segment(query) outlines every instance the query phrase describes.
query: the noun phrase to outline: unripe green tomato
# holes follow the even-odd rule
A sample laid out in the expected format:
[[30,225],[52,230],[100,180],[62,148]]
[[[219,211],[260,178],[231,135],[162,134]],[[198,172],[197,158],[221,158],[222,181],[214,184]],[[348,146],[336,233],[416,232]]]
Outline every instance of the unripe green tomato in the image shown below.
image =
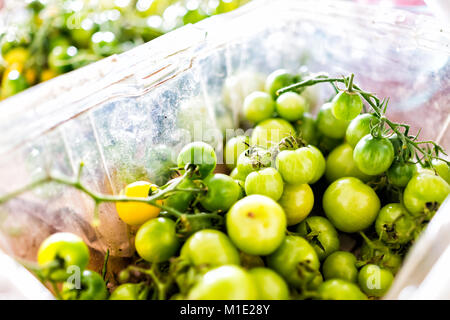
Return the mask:
[[210,145],[199,141],[189,143],[189,144],[182,148],[178,156],[177,160],[177,164],[180,168],[184,168],[187,164],[196,165],[198,170],[198,176],[203,179],[213,172],[216,166],[217,161],[216,155],[214,149]]
[[267,119],[261,122],[254,128],[251,136],[250,143],[253,146],[258,146],[264,148],[269,148],[279,143],[282,139],[287,137],[291,135],[295,135],[295,130],[291,124],[287,121],[283,119],[277,118],[270,118],[272,119]]
[[302,147],[295,150],[282,150],[277,156],[275,161],[276,167],[286,183],[293,184],[300,184],[309,183],[315,179],[318,175],[319,168],[322,164],[318,160],[317,152],[312,148],[306,147]]
[[302,118],[299,120],[295,122],[295,125],[296,131],[300,138],[304,140],[309,144],[313,145],[317,145],[318,141],[318,134],[316,126],[316,121],[314,117],[309,113],[304,113]]
[[233,169],[230,174],[230,177],[236,180],[243,181],[245,184],[245,181],[246,175],[241,174],[237,167]]
[[373,137],[370,133],[360,140],[354,148],[353,157],[356,164],[359,170],[368,175],[378,175],[388,170],[394,159],[394,149],[392,144],[387,138],[381,137]]
[[190,236],[183,246],[179,255],[195,266],[200,266],[217,267],[223,265],[239,265],[240,261],[239,252],[228,237],[221,231],[210,229],[205,229],[197,232]]
[[135,243],[136,250],[140,257],[149,262],[156,263],[166,261],[176,253],[180,245],[176,233],[176,223],[170,219],[160,217],[148,221],[141,226],[136,234]]
[[282,195],[278,202],[283,208],[285,212],[287,218],[287,222],[288,226],[294,225],[304,220],[308,216],[311,211],[313,207],[314,201],[314,197],[313,192],[311,188],[308,184],[298,184],[294,185],[286,184]]
[[224,174],[216,173],[218,174],[212,174],[205,178],[203,182],[207,189],[206,194],[200,199],[200,203],[206,210],[213,211],[226,211],[240,198],[241,194],[241,188],[235,180],[229,176]]
[[354,177],[359,179],[363,181],[369,181],[372,177],[361,172],[356,165],[353,158],[353,150],[351,146],[347,144],[342,144],[335,148],[328,156],[326,160],[326,168],[325,175],[328,181],[332,182],[344,177]]
[[345,91],[341,91],[334,97],[331,103],[332,107],[332,112],[335,117],[340,120],[351,120],[359,115],[363,108],[363,103],[361,98],[358,93]]
[[322,269],[325,280],[336,279],[340,279],[355,283],[357,282],[358,276],[358,270],[356,266],[357,259],[352,253],[344,251],[336,251],[327,257],[323,265]]
[[18,93],[28,88],[28,84],[26,79],[24,75],[17,70],[13,69],[11,70],[7,70],[5,75],[3,76],[3,80],[1,84],[1,92],[0,99],[5,99]]
[[416,166],[412,163],[407,162],[403,163],[398,162],[394,162],[391,166],[386,173],[389,183],[395,186],[400,187],[405,187],[411,179],[416,172]]
[[315,146],[309,145],[308,148],[310,148],[316,156],[316,158],[317,168],[314,176],[310,182],[310,184],[312,184],[316,182],[322,177],[325,172],[326,168],[326,161],[321,151],[317,148]]
[[392,203],[384,206],[380,211],[375,222],[375,229],[377,233],[381,238],[381,239],[387,243],[397,243],[402,244],[406,243],[412,239],[412,231],[414,230],[415,222],[409,213],[401,203]]
[[360,287],[368,296],[381,297],[388,291],[393,281],[394,277],[391,271],[385,269],[373,264],[368,264],[363,267],[360,271],[358,277],[358,282]]
[[319,286],[318,291],[319,295],[322,300],[367,300],[367,298],[363,292],[359,288],[356,284],[340,279],[332,279],[324,282]]
[[232,138],[226,142],[225,150],[224,155],[225,156],[224,160],[226,165],[231,169],[235,168],[237,163],[238,158],[248,147],[249,140],[248,136],[238,136]]
[[64,282],[61,292],[61,295],[64,300],[105,300],[108,295],[108,291],[105,282],[100,274],[89,270],[85,270],[82,274],[80,281],[80,287],[78,288],[76,287],[76,283],[68,282]]
[[433,159],[432,162],[433,167],[436,171],[439,176],[443,178],[446,182],[450,184],[450,167],[445,161],[438,159]]
[[255,283],[258,294],[258,299],[263,300],[289,300],[289,288],[284,279],[271,269],[259,267],[260,268],[252,268],[249,272]]
[[219,267],[207,272],[195,286],[188,292],[188,300],[256,300],[258,297],[258,292],[253,279],[250,274],[239,266],[229,265]]
[[[168,196],[164,201],[164,205],[171,208],[175,209],[181,212],[185,212],[188,208],[195,197],[195,193],[184,191],[179,191]],[[178,188],[184,189],[195,188],[198,186],[190,179],[186,178],[181,182],[179,183]],[[169,183],[176,183],[183,178],[179,177],[174,179]]]
[[114,290],[110,296],[109,300],[146,300],[149,292],[149,287],[145,283],[135,284],[130,283],[126,283],[119,286]]
[[278,69],[270,74],[267,78],[265,84],[265,91],[268,93],[275,99],[277,98],[277,94],[276,93],[278,90],[288,86],[294,83],[295,79],[295,76],[290,73],[286,70],[282,69]]
[[262,121],[272,117],[272,116],[275,111],[275,103],[271,96],[267,92],[254,92],[247,96],[244,101],[244,115],[247,120],[254,123],[258,123]]
[[393,253],[385,243],[378,239],[376,240],[372,240],[372,244],[376,247],[372,249],[365,241],[361,247],[360,254],[362,260],[368,260],[372,261],[381,267],[389,269],[393,274],[396,274],[400,268],[402,264],[402,257],[398,254]]
[[58,74],[64,73],[69,71],[73,69],[73,65],[68,61],[77,55],[78,51],[77,48],[73,46],[57,46],[53,48],[48,57],[48,62],[49,68]]
[[283,193],[283,180],[280,174],[275,168],[269,167],[258,171],[252,172],[246,177],[245,184],[245,192],[247,195],[258,194],[267,196],[275,200],[275,201],[279,200]]
[[375,220],[380,208],[380,201],[375,191],[357,178],[349,177],[339,179],[332,183],[326,190],[323,196],[323,207],[326,215],[329,220],[338,230],[349,233],[358,232],[368,228]]
[[286,92],[279,96],[276,101],[276,111],[280,117],[291,122],[301,119],[303,115],[309,108],[307,101],[304,97],[294,92]]
[[319,131],[324,135],[330,138],[339,139],[344,138],[348,126],[351,121],[337,119],[332,112],[332,105],[329,103],[325,103],[320,109],[316,121],[316,125]]
[[364,113],[359,115],[351,121],[347,128],[345,138],[346,142],[353,148],[354,148],[361,138],[365,136],[370,133],[370,126],[378,123],[380,121],[373,115],[368,113]]
[[303,222],[301,222],[298,226],[296,230],[299,234],[308,240],[315,250],[318,255],[320,261],[322,261],[328,256],[339,249],[340,243],[338,233],[334,227],[329,220],[324,217],[320,216],[314,216],[306,218]]
[[270,166],[272,161],[271,157],[271,153],[267,150],[262,148],[257,147],[253,147],[244,151],[238,158],[237,165],[237,169],[240,175],[240,179],[245,181],[246,177],[252,172],[256,171],[262,168]]

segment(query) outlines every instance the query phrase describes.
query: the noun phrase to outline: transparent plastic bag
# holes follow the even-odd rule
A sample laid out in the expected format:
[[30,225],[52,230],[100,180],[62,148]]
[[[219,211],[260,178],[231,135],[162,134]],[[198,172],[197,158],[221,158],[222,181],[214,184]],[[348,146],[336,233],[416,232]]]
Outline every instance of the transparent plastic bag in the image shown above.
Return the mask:
[[[80,161],[85,164],[82,179],[93,191],[118,195],[123,185],[143,177],[162,183],[168,178],[159,151],[173,159],[185,142],[201,139],[213,145],[221,158],[224,129],[237,127],[243,96],[261,85],[261,79],[276,68],[284,68],[294,71],[305,65],[313,72],[325,71],[334,75],[355,73],[357,83],[380,96],[390,96],[388,117],[411,124],[413,133],[421,128],[422,139],[434,139],[448,150],[450,146],[449,124],[450,120],[449,54],[450,33],[431,18],[406,12],[333,1],[256,1],[232,13],[211,18],[192,26],[187,26],[119,56],[114,56],[39,85],[1,103],[0,128],[0,195],[13,191],[43,176],[49,171],[72,176],[76,175]],[[59,231],[69,231],[79,235],[91,246],[94,258],[91,267],[98,270],[101,266],[103,254],[109,249],[114,260],[129,257],[133,252],[132,229],[119,220],[113,204],[101,204],[100,209],[100,226],[92,227],[94,204],[90,198],[76,190],[54,184],[47,184],[10,201],[0,207],[0,247],[9,255],[34,262],[39,243],[50,234]],[[408,259],[404,268],[409,275],[398,275],[391,298],[396,298],[416,270],[408,268]],[[310,92],[320,105],[329,95],[329,87],[323,86]],[[434,219],[446,214],[449,208],[443,206]],[[433,237],[423,237],[415,247],[426,241],[435,241]],[[439,297],[450,297],[448,289]],[[450,239],[446,243],[438,248],[449,248]],[[430,270],[418,265],[425,275]]]

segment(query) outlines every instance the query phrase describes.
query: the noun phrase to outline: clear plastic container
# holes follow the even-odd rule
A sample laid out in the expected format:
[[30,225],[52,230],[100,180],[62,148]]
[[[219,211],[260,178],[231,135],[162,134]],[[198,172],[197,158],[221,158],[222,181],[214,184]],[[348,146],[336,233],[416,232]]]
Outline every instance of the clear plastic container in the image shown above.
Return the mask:
[[[113,56],[94,64],[41,84],[0,103],[0,195],[13,191],[43,176],[49,171],[74,176],[81,161],[85,163],[82,179],[93,191],[117,194],[125,184],[144,176],[159,184],[165,181],[166,174],[154,156],[160,148],[167,147],[173,156],[190,140],[200,138],[215,146],[217,152],[221,154],[224,129],[237,127],[243,94],[259,88],[263,76],[280,67],[295,71],[305,64],[312,72],[325,71],[334,75],[355,73],[357,83],[381,96],[390,96],[389,118],[411,124],[413,133],[422,127],[421,136],[425,139],[434,139],[450,151],[450,82],[450,32],[431,18],[407,12],[334,1],[259,0],[231,13],[211,18],[194,25],[187,26],[118,56]],[[100,208],[100,226],[92,227],[94,204],[90,198],[73,189],[49,183],[0,206],[0,247],[10,255],[24,261],[34,261],[39,244],[50,234],[59,231],[68,231],[80,235],[93,249],[92,268],[100,268],[105,250],[110,249],[113,261],[130,256],[133,252],[132,230],[119,219],[113,204],[102,204]],[[428,246],[436,250],[434,258],[450,248],[450,225],[442,216],[448,215],[449,206],[442,206],[427,231],[411,252],[388,298],[409,297],[402,289],[408,286],[410,294],[431,274],[432,264],[417,264],[417,259],[431,253],[423,249]],[[328,86],[322,86],[312,93],[320,105],[330,92]],[[450,280],[437,298],[450,298]],[[447,255],[446,269],[450,266]]]

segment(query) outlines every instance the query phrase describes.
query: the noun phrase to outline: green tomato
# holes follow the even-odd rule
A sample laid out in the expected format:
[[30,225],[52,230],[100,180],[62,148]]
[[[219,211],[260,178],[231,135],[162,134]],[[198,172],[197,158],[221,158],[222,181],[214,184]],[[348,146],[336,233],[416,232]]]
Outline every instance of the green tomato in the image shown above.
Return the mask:
[[361,98],[358,93],[345,91],[341,91],[332,99],[331,105],[332,113],[336,119],[341,120],[351,120],[357,117],[361,112],[363,107],[363,103]]
[[315,174],[313,178],[310,182],[312,184],[316,182],[322,177],[325,172],[326,168],[326,161],[321,151],[317,148],[315,146],[309,145],[308,148],[310,148],[313,153],[315,154],[317,167]]
[[359,285],[363,292],[370,296],[378,297],[382,297],[389,289],[393,281],[394,277],[391,271],[385,269],[373,264],[368,264],[363,267],[360,271],[358,277],[358,281]]
[[210,267],[217,267],[223,265],[239,265],[240,261],[239,252],[227,236],[220,231],[211,229],[205,229],[195,233],[186,241],[181,250],[180,256],[186,259],[195,266],[200,266],[204,265]]
[[392,203],[384,206],[380,211],[375,222],[375,229],[380,238],[387,243],[395,243],[404,244],[411,240],[412,240],[412,232],[416,223],[401,203]]
[[37,259],[38,263],[41,267],[46,268],[52,263],[59,262],[60,265],[55,267],[51,267],[46,271],[46,275],[50,280],[57,281],[65,281],[70,275],[70,267],[75,266],[82,270],[83,270],[87,267],[89,260],[89,250],[87,246],[81,238],[71,233],[62,232],[53,234],[44,240],[40,246],[38,251],[38,255]]
[[24,90],[29,86],[25,77],[22,73],[15,69],[11,69],[6,71],[5,75],[3,76],[3,80],[1,84],[1,92],[0,99],[5,99],[18,93]]
[[339,249],[340,245],[340,241],[336,230],[332,224],[325,217],[317,216],[312,216],[300,223],[296,230],[301,236],[308,240],[315,250],[318,256],[320,261],[322,261],[328,256]]
[[149,262],[154,262],[156,263],[166,261],[170,258],[175,255],[180,245],[176,233],[176,226],[175,222],[167,218],[159,218],[151,219],[142,225],[137,232],[135,240],[135,244],[136,250],[140,257]]
[[243,181],[245,185],[245,182],[246,176],[242,174],[241,173],[236,166],[232,171],[231,171],[230,176],[232,178],[239,181]]
[[316,125],[316,121],[314,117],[309,113],[304,113],[302,118],[299,120],[295,122],[295,128],[297,133],[300,138],[304,140],[309,144],[313,145],[317,145],[318,141],[318,135]]
[[48,64],[50,69],[58,74],[65,73],[72,70],[73,67],[69,60],[76,56],[78,52],[77,48],[73,46],[55,46],[51,51],[48,57]]
[[254,255],[268,255],[277,249],[285,237],[286,227],[286,216],[281,206],[276,202],[270,198],[262,195],[250,195],[235,203],[226,216],[226,225],[229,237],[238,248],[246,253]]
[[80,281],[80,287],[78,288],[76,287],[76,283],[68,282],[64,282],[61,292],[61,295],[64,300],[105,300],[108,295],[108,291],[105,283],[101,275],[93,271],[85,270],[82,274]]
[[386,138],[375,138],[370,133],[361,139],[354,148],[353,155],[354,160],[359,170],[368,175],[378,175],[389,169],[394,159],[394,149],[392,143]]
[[282,195],[278,202],[283,208],[286,215],[287,221],[287,225],[289,226],[297,224],[302,221],[308,216],[311,211],[313,207],[314,201],[314,196],[313,192],[311,188],[308,184],[300,184],[294,185],[286,184]]
[[295,81],[295,76],[291,74],[287,71],[283,69],[278,69],[270,74],[267,78],[265,84],[265,91],[268,93],[275,99],[277,98],[277,91],[294,83]]
[[336,228],[341,231],[351,233],[361,231],[369,227],[375,220],[380,208],[380,201],[374,190],[356,178],[350,177],[339,179],[332,183],[326,190],[323,196],[323,208],[327,217]]
[[198,172],[199,177],[203,179],[213,172],[216,166],[217,160],[215,152],[213,148],[209,145],[203,142],[192,142],[185,146],[180,152],[178,156],[177,161],[178,166],[183,168],[189,164],[197,166]]
[[324,135],[330,138],[339,139],[344,138],[346,131],[350,121],[344,120],[340,120],[335,117],[332,112],[332,107],[331,103],[325,103],[320,109],[316,121],[316,125],[319,131]]
[[325,280],[336,279],[340,279],[355,283],[357,282],[358,274],[358,270],[356,266],[357,259],[352,253],[344,251],[337,251],[328,256],[324,262],[322,269]]
[[379,121],[373,114],[365,113],[359,115],[351,121],[347,128],[345,136],[346,141],[353,149],[359,141],[365,136],[370,133],[371,125],[376,125]]
[[[255,194],[264,195],[273,199],[276,201],[279,200],[283,193],[283,180],[280,174],[276,169],[270,167],[258,171],[252,172],[246,177],[245,184],[245,194],[250,195]],[[223,202],[225,200],[219,199]]]
[[319,286],[318,291],[319,296],[323,300],[367,300],[367,298],[363,292],[359,288],[356,284],[340,279],[332,279],[324,282]]
[[356,165],[355,161],[353,159],[353,150],[351,146],[347,144],[342,144],[335,148],[328,156],[326,160],[326,168],[325,175],[328,181],[332,182],[344,177],[354,177],[359,179],[363,181],[369,181],[372,177],[361,172]]
[[243,108],[243,112],[246,119],[254,123],[258,123],[264,120],[272,117],[275,110],[275,103],[271,96],[265,92],[258,91],[252,93],[245,98]]
[[283,119],[275,118],[270,118],[272,119],[267,119],[259,123],[253,130],[250,141],[250,145],[257,146],[264,148],[269,148],[273,146],[278,144],[282,139],[295,134],[295,130],[290,123]]
[[381,267],[386,268],[393,272],[395,275],[400,268],[402,264],[402,257],[399,255],[394,253],[387,247],[385,243],[378,239],[376,240],[372,240],[372,244],[374,247],[369,246],[365,241],[362,246],[360,251],[361,259],[378,265]]
[[277,98],[276,103],[276,111],[278,115],[286,120],[292,122],[301,119],[303,115],[309,108],[308,103],[304,97],[294,92],[287,92],[282,94]]
[[238,158],[248,147],[249,140],[248,136],[238,136],[232,138],[226,142],[225,151],[225,156],[224,163],[231,169],[235,168],[237,163]]
[[[168,196],[164,201],[164,205],[175,209],[181,212],[186,212],[195,197],[195,193],[184,191],[179,191]],[[187,189],[192,188],[196,188],[197,186],[191,179],[186,178],[181,182],[179,183],[178,188]],[[178,182],[183,177],[179,177],[174,179],[169,182],[170,184]]]
[[400,187],[405,187],[411,179],[416,172],[416,166],[412,163],[407,162],[403,163],[398,162],[394,162],[391,166],[386,173],[389,183],[395,186]]
[[277,156],[275,161],[276,167],[282,176],[284,181],[290,184],[299,184],[310,183],[317,175],[319,163],[318,160],[317,152],[311,148],[306,147],[302,147],[296,150],[282,150]]
[[249,272],[255,283],[256,288],[258,293],[258,299],[263,300],[288,300],[290,295],[288,286],[282,277],[280,277],[277,273],[270,269],[266,268],[258,267],[250,270]]
[[146,300],[149,292],[149,287],[145,283],[141,283],[137,284],[126,283],[119,286],[113,291],[109,299],[110,300]]
[[446,182],[450,184],[450,167],[445,161],[438,159],[433,159],[432,162],[433,167],[436,171],[439,176],[443,178]]
[[98,26],[93,20],[89,18],[84,18],[80,23],[79,27],[71,29],[70,32],[71,37],[76,45],[80,47],[86,48],[90,46],[91,38],[94,33],[94,32],[98,30]]
[[426,173],[420,173],[413,176],[413,177],[408,183],[404,191],[403,200],[404,205],[409,212],[413,214],[418,214],[424,211],[427,205],[435,203],[439,205],[445,200],[450,192],[450,186],[444,179],[439,176]]
[[246,177],[252,172],[256,171],[262,168],[270,166],[272,161],[270,152],[262,148],[257,147],[253,147],[244,151],[239,157],[237,163],[237,167],[239,174],[240,172],[241,179],[245,181]]
[[218,174],[213,174],[205,178],[203,182],[207,189],[205,196],[201,198],[200,202],[203,207],[207,210],[211,211],[226,211],[240,198],[241,194],[241,188],[237,182],[232,178],[224,174],[216,173]]
[[192,288],[188,294],[188,300],[256,300],[258,297],[258,293],[253,279],[249,273],[240,267],[231,265],[226,265],[214,269],[206,273],[196,285]]
[[274,270],[286,280],[290,284],[298,288],[300,288],[312,282],[319,272],[320,263],[317,254],[312,246],[304,238],[297,236],[287,235],[277,250],[267,257],[267,265]]

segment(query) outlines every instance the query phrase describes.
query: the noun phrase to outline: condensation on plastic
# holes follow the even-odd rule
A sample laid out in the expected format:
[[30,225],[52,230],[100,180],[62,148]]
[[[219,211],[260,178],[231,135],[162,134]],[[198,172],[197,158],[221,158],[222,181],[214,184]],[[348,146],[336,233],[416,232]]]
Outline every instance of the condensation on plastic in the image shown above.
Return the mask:
[[[85,164],[82,179],[93,191],[117,194],[125,184],[143,177],[162,184],[167,177],[163,169],[163,150],[168,150],[171,158],[191,139],[202,139],[214,145],[217,152],[221,154],[223,129],[236,127],[243,95],[260,88],[264,77],[278,67],[296,71],[304,64],[313,72],[325,71],[333,75],[356,73],[356,83],[382,96],[390,96],[389,118],[412,124],[412,133],[422,128],[421,136],[425,139],[434,139],[450,150],[450,85],[450,32],[431,18],[397,10],[391,10],[333,1],[259,0],[231,13],[205,20],[193,26],[187,26],[118,56],[114,56],[44,83],[8,99],[0,104],[0,195],[15,190],[45,175],[47,171],[74,176],[81,161]],[[113,257],[129,257],[133,252],[132,230],[119,220],[113,204],[102,204],[100,208],[100,227],[94,228],[91,224],[94,206],[91,199],[75,190],[49,183],[0,206],[0,247],[12,256],[33,261],[40,242],[50,234],[59,231],[73,232],[83,237],[92,249],[101,254],[109,248]],[[390,298],[398,298],[404,287],[421,288],[417,283],[409,285],[417,270],[407,262],[395,283]],[[329,97],[330,88],[323,86],[309,93],[320,102]],[[413,249],[414,255],[425,257],[419,246],[436,240],[424,236]],[[448,207],[442,207],[432,222],[449,212]],[[439,241],[440,248],[449,248],[450,241],[448,237]],[[448,282],[446,289],[439,297],[450,298]],[[424,275],[432,269],[417,265]],[[438,227],[450,234],[448,223]],[[408,261],[416,260],[412,254]]]

